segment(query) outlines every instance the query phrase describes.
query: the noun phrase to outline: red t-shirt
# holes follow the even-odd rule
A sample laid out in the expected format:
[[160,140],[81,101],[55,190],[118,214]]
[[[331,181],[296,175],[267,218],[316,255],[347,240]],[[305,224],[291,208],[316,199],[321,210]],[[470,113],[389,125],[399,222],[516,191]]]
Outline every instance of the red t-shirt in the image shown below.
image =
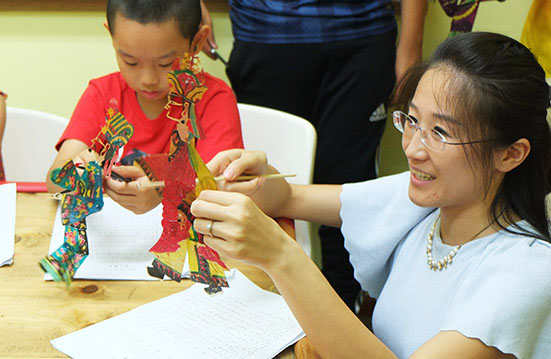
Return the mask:
[[[56,145],[57,151],[65,139],[76,139],[90,145],[105,123],[106,111],[109,107],[109,103],[112,98],[117,100],[119,110],[134,127],[134,135],[124,147],[123,156],[133,149],[138,149],[149,154],[168,153],[171,133],[175,128],[176,122],[167,118],[165,109],[156,119],[151,120],[146,117],[139,105],[135,92],[126,82],[119,71],[100,78],[92,80],[80,99],[63,134]],[[195,110],[197,120],[203,130],[204,138],[196,141],[196,149],[206,163],[220,151],[233,148],[243,148],[243,143],[239,116],[236,99],[230,87],[221,80],[205,73],[205,85],[208,89],[204,94],[201,100],[196,103]]]

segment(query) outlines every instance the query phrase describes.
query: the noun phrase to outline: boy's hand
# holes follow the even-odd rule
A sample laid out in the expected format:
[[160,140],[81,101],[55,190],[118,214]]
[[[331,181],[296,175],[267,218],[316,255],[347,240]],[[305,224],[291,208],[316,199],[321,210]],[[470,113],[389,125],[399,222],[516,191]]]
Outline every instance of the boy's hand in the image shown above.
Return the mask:
[[[88,162],[92,162],[95,161],[99,163],[99,159],[94,152],[92,152],[87,149],[82,151],[76,156],[72,159],[76,166],[77,165],[79,164],[85,167]],[[83,171],[79,171],[80,174]]]
[[124,182],[111,178],[104,180],[104,192],[123,207],[137,214],[142,214],[147,212],[155,207],[161,202],[162,198],[153,187],[143,188],[138,189],[137,182],[149,182],[148,178],[140,168],[133,166],[117,166],[112,168],[114,172],[123,177],[130,178],[131,182]]

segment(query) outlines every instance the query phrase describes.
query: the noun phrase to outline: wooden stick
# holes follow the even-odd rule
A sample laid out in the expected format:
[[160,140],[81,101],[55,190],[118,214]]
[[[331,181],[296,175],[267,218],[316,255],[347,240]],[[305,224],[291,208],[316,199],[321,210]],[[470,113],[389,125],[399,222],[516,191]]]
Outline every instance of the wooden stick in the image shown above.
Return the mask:
[[[239,181],[244,181],[253,179],[257,178],[274,179],[292,177],[296,177],[296,174],[281,174],[277,173],[277,174],[255,175],[245,175],[239,176],[232,182]],[[221,175],[214,178],[216,182],[224,181],[227,179],[222,175]]]
[[[269,174],[265,175],[247,175],[239,176],[232,182],[249,180],[257,178],[273,179],[291,177],[295,177],[297,174]],[[153,181],[149,182],[137,182],[138,189],[144,188],[157,187],[161,187],[165,185],[165,181]],[[214,178],[216,182],[225,181],[225,176],[221,175]]]

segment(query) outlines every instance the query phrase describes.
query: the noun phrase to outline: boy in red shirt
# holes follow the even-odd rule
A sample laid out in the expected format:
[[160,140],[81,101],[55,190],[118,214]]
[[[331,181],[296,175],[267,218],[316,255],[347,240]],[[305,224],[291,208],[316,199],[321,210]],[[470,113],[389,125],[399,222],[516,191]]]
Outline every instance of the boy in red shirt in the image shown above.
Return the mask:
[[[116,99],[119,110],[134,127],[134,134],[124,148],[123,156],[135,149],[151,154],[168,153],[171,132],[175,129],[176,122],[167,118],[165,108],[168,92],[167,74],[174,60],[186,53],[199,53],[211,30],[209,26],[201,24],[200,0],[109,0],[107,6],[107,25],[111,35],[120,71],[92,80],[82,96],[74,111],[69,124],[56,145],[59,152],[49,171],[63,166],[68,159],[84,161],[87,157],[87,150],[105,122],[105,115],[111,100]],[[197,119],[205,135],[201,140],[197,140],[196,149],[206,163],[219,151],[232,148],[243,148],[241,129],[235,96],[232,91],[223,81],[205,73],[205,85],[208,89],[195,107]],[[154,188],[138,186],[136,182],[149,181],[142,170],[134,166],[115,166],[112,171],[132,180],[128,183],[110,179],[104,180],[104,192],[122,206],[136,213],[144,213],[159,204],[162,199]],[[61,189],[52,183],[48,173],[47,182],[49,192],[56,192]]]

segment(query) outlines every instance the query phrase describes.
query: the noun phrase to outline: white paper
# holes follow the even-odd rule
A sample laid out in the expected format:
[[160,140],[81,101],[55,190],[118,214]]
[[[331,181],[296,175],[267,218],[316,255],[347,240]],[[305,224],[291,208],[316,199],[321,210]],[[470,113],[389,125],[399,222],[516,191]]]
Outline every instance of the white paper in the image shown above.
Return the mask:
[[[148,274],[147,267],[151,266],[154,256],[149,250],[158,240],[162,232],[162,204],[145,214],[137,215],[119,205],[108,197],[104,197],[104,205],[101,211],[91,215],[86,218],[89,254],[77,271],[74,278],[79,279],[124,280],[159,280]],[[49,253],[54,251],[64,242],[64,227],[61,223],[60,207],[58,209],[53,229]],[[53,280],[47,272],[44,277],[45,280]],[[186,264],[184,271],[189,276],[189,268]]]
[[13,183],[0,185],[0,266],[9,265],[13,264],[15,235],[16,213],[16,184]]
[[238,359],[271,358],[304,336],[303,332],[282,297],[258,287],[234,268],[231,272],[226,272],[230,287],[223,288],[223,292],[210,297],[204,290],[205,285],[195,284],[187,290],[141,306],[133,310],[69,334],[51,341],[54,348],[73,358],[125,358],[129,359],[148,358],[197,358]]

